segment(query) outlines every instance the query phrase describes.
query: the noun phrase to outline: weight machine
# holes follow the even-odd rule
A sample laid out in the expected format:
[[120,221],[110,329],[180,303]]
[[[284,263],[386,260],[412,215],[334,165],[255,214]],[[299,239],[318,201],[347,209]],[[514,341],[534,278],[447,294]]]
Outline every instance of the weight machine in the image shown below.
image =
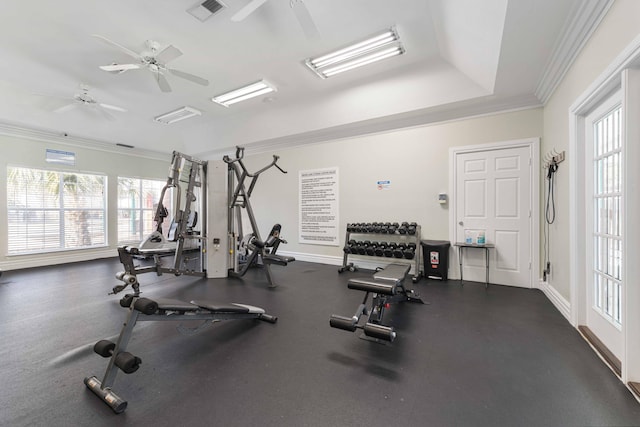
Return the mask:
[[[135,297],[140,293],[137,275],[154,271],[158,276],[166,273],[204,277],[206,273],[206,220],[198,227],[198,212],[202,212],[202,217],[206,219],[206,182],[207,162],[173,151],[168,179],[162,190],[155,214],[156,230],[144,239],[139,246],[118,246],[119,258],[124,267],[124,271],[117,273],[116,278],[124,283],[112,288],[112,294],[117,294],[129,286],[133,288]],[[164,203],[165,197],[172,197],[175,214],[165,237],[163,229],[164,219],[170,214]],[[153,265],[137,266],[135,261],[142,258],[153,258]],[[162,259],[173,256],[171,266],[165,266]]]
[[[253,210],[250,202],[250,198],[260,174],[275,166],[282,173],[288,173],[277,164],[279,156],[273,155],[273,162],[253,173],[249,173],[243,162],[244,147],[236,147],[235,159],[225,155],[223,160],[228,166],[228,218],[229,268],[228,272],[230,277],[241,277],[253,266],[261,266],[266,275],[269,287],[275,287],[270,268],[271,264],[286,266],[290,262],[296,261],[294,257],[284,256],[276,254],[279,244],[287,242],[280,237],[281,228],[280,224],[275,224],[266,240],[261,238]],[[252,232],[244,236],[243,231],[243,212],[246,213],[251,226]],[[244,185],[249,177],[250,181],[248,189]]]

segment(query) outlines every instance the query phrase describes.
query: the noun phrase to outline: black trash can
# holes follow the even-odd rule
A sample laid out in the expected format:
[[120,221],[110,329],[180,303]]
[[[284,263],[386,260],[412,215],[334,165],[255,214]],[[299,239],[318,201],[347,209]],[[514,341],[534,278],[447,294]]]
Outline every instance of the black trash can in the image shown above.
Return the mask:
[[436,278],[444,280],[448,280],[449,256],[449,249],[451,245],[449,241],[435,240],[421,240],[424,265],[424,276],[428,278]]

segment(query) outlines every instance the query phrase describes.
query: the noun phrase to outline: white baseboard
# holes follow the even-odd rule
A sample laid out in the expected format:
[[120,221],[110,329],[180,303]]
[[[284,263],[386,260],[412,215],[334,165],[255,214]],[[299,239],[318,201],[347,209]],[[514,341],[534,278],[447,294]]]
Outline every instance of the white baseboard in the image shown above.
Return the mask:
[[[357,255],[353,256],[349,256],[348,263],[354,263],[359,269],[374,270],[377,268],[382,268],[392,263],[398,263],[409,264],[410,262],[411,268],[410,273],[414,275],[415,265],[415,260],[410,260],[393,258],[379,257],[373,257],[364,255],[361,257]],[[330,265],[342,266],[343,262],[343,256],[334,256],[292,252],[278,250],[278,254],[289,256],[293,256],[296,260],[316,263]]]
[[57,252],[47,254],[28,256],[23,256],[7,257],[8,261],[0,261],[0,270],[5,271],[55,265],[99,259],[117,257],[117,250],[110,248],[106,248],[90,251],[84,250]]
[[571,308],[570,304],[555,288],[548,284],[548,282],[540,280],[538,288],[544,292],[547,297],[567,320],[567,321],[571,322]]

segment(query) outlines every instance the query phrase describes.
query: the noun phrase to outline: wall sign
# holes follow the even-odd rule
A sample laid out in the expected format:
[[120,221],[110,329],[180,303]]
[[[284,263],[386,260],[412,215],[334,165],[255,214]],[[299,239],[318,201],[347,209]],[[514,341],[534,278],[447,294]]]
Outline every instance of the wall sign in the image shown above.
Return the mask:
[[300,171],[299,176],[299,243],[339,246],[338,225],[338,167]]

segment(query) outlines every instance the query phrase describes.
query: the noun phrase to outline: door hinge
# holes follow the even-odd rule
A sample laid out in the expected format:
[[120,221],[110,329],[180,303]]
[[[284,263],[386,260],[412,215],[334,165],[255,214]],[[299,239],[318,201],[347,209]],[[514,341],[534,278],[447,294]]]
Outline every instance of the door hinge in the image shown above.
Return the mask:
[[531,266],[531,262],[529,262],[529,270],[531,270],[532,264]]

